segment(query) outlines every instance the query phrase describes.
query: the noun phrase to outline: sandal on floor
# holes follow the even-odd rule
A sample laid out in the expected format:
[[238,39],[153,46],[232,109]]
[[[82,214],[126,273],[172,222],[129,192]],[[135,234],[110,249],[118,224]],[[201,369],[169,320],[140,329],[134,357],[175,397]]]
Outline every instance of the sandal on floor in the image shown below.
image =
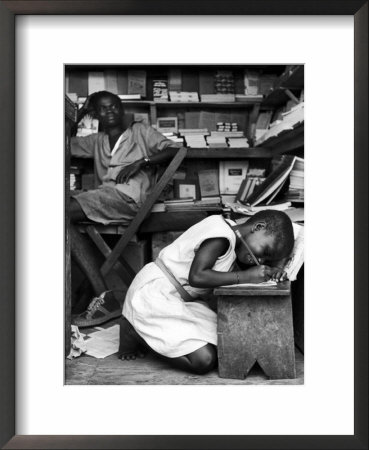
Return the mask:
[[77,326],[81,328],[94,326],[102,324],[112,319],[120,317],[122,313],[122,309],[120,305],[114,296],[112,291],[105,291],[98,297],[94,297],[88,306],[86,311],[80,314],[76,315],[72,317],[72,324]]

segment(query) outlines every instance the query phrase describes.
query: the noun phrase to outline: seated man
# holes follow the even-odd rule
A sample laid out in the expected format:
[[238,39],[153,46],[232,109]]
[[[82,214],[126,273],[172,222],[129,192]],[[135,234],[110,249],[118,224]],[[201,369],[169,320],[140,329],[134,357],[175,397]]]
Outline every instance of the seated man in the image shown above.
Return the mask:
[[86,114],[90,114],[97,118],[103,131],[89,136],[71,138],[71,155],[78,157],[94,158],[95,176],[99,184],[97,189],[81,193],[72,197],[70,203],[71,233],[71,254],[90,282],[96,296],[90,304],[86,311],[73,319],[73,323],[79,326],[95,326],[121,314],[121,308],[111,293],[101,296],[107,288],[88,239],[77,230],[73,223],[86,220],[104,224],[118,221],[128,225],[154,187],[156,180],[155,166],[173,158],[179,147],[151,127],[134,121],[126,129],[123,124],[123,107],[119,97],[107,91],[100,91],[89,96],[78,114],[78,121]]

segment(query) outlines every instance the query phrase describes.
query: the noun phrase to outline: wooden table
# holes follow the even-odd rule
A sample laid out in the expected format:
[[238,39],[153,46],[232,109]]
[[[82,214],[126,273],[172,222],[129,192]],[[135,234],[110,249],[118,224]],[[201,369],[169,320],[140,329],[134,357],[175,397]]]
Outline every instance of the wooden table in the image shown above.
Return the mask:
[[219,377],[226,378],[244,379],[256,361],[270,379],[287,379],[296,378],[293,324],[290,282],[287,281],[272,287],[256,288],[236,286],[220,287],[214,290],[218,305],[218,343]]

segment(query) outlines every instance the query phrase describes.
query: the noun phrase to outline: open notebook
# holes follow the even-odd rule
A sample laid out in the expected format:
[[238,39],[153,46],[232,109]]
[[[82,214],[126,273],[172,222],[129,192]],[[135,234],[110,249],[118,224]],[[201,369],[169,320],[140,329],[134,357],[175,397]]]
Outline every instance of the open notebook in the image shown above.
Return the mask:
[[241,287],[255,287],[259,288],[266,287],[270,287],[277,286],[277,282],[269,280],[261,283],[246,283],[223,286],[220,287],[232,287],[237,286],[238,288]]

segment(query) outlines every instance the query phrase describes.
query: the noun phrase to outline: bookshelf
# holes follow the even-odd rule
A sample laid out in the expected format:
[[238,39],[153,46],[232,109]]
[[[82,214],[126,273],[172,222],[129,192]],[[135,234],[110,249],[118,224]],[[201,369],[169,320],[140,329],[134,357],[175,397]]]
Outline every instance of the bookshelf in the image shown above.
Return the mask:
[[[249,160],[251,164],[260,164],[268,168],[269,161],[276,155],[297,151],[299,155],[303,154],[304,134],[304,123],[291,130],[287,130],[265,141],[259,146],[255,147],[257,122],[260,114],[265,111],[273,115],[284,108],[287,103],[299,98],[304,86],[304,65],[298,65],[229,65],[220,67],[216,65],[197,66],[187,65],[180,66],[150,65],[111,65],[107,66],[66,66],[66,92],[75,92],[79,98],[87,96],[91,87],[89,78],[91,73],[100,90],[105,89],[119,95],[135,94],[129,90],[129,72],[145,74],[145,80],[138,80],[141,99],[126,99],[122,100],[127,116],[137,113],[146,115],[151,125],[156,125],[158,118],[178,117],[178,128],[196,128],[189,116],[200,117],[197,128],[210,128],[206,124],[212,121],[206,118],[212,115],[217,118],[212,122],[236,122],[248,140],[249,147],[245,148],[224,147],[220,148],[189,148],[186,159],[186,164],[192,174],[196,171],[196,167],[213,168],[223,160]],[[236,101],[201,101],[202,96],[217,93],[215,87],[210,84],[214,82],[214,74],[220,70],[233,73],[234,79],[233,91]],[[154,101],[153,82],[161,79],[168,79],[168,91],[199,92],[199,101],[158,101]],[[272,77],[274,83],[264,85],[263,97],[257,98],[257,94],[250,93],[250,98],[245,97],[246,91],[246,75],[248,71],[256,72],[262,77]],[[78,161],[72,160],[72,164],[83,164],[86,173],[93,172],[92,161]],[[173,71],[176,78],[173,83]],[[95,77],[99,73],[100,80]],[[228,116],[230,120],[224,120]]]

